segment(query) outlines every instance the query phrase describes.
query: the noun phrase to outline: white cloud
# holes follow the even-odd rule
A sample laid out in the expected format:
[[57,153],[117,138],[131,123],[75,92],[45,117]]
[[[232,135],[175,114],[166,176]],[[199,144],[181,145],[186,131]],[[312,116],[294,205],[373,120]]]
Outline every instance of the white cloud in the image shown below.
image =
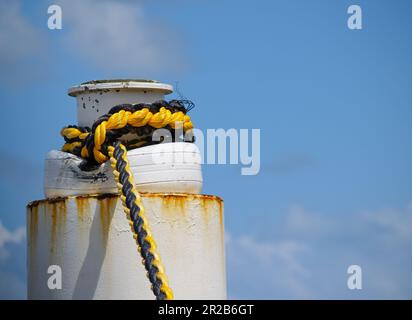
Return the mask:
[[26,282],[25,259],[26,251],[25,249],[26,245],[24,241],[26,237],[26,232],[25,227],[21,226],[13,230],[10,230],[4,226],[0,219],[0,300],[5,299],[26,299]]
[[[303,282],[298,280],[307,277],[307,271],[301,262],[299,257],[308,253],[308,248],[302,243],[294,241],[259,241],[254,237],[250,235],[246,235],[235,237],[226,231],[226,240],[228,267],[228,275],[229,279],[235,279],[236,286],[229,293],[229,298],[243,298],[264,299],[281,298],[287,296],[293,296],[299,298],[309,298],[309,293]],[[248,294],[244,294],[245,290]]]
[[19,227],[13,231],[8,230],[3,224],[1,220],[0,221],[0,260],[4,260],[8,257],[8,253],[5,247],[7,243],[12,243],[17,244],[21,243],[25,238],[26,234],[26,230],[24,226]]
[[0,46],[2,49],[0,52],[0,57],[2,62],[9,62],[12,60],[30,56],[32,53],[40,50],[40,45],[39,36],[32,24],[23,15],[21,11],[21,7],[19,2],[0,1]]
[[304,274],[305,270],[302,265],[298,262],[297,255],[298,254],[306,251],[306,247],[299,243],[292,241],[270,242],[257,241],[257,240],[249,235],[236,238],[232,237],[228,244],[233,245],[253,253],[256,260],[263,264],[268,264],[275,259],[287,264],[291,269],[293,271]]
[[0,67],[2,71],[0,75],[0,82],[12,85],[20,85],[35,80],[46,79],[60,70],[57,64],[69,62],[71,57],[79,57],[88,70],[92,70],[98,76],[107,78],[119,76],[126,77],[143,77],[148,78],[162,76],[166,72],[180,72],[186,69],[188,58],[184,55],[185,49],[181,41],[182,35],[172,23],[167,22],[167,18],[148,15],[144,10],[148,4],[144,1],[86,0],[56,0],[56,4],[62,5],[62,21],[63,30],[48,30],[46,26],[48,15],[44,5],[44,20],[31,20],[22,9],[22,1],[11,1],[0,0]]
[[121,72],[134,75],[140,75],[144,72],[151,72],[165,69],[179,71],[184,65],[183,61],[181,44],[179,43],[177,33],[170,24],[165,23],[164,19],[147,17],[143,9],[142,1],[127,2],[123,1],[95,0],[63,0],[57,3],[61,4],[63,13],[63,28],[66,33],[64,37],[65,45],[74,53],[83,59],[85,63],[93,65],[103,70]]
[[[269,217],[259,229],[259,234],[245,234],[238,236],[231,233],[227,235],[227,256],[229,291],[229,298],[310,299],[357,299],[362,298],[383,299],[410,299],[412,295],[412,281],[410,277],[412,266],[412,257],[409,253],[412,242],[412,204],[401,210],[388,209],[357,213],[353,212],[342,215],[332,215],[311,212],[301,206],[293,205],[281,219],[276,219],[276,224],[272,225]],[[355,292],[348,289],[346,285],[347,277],[346,268],[353,263],[362,266],[364,278],[363,290]]]
[[42,58],[46,50],[45,43],[40,31],[23,15],[19,1],[6,1],[0,0],[0,63],[1,73],[0,80],[12,83],[18,81],[20,84],[22,80],[31,79],[39,75],[40,67],[38,67],[38,63]]
[[408,207],[404,210],[396,210],[392,209],[380,210],[373,212],[364,212],[361,217],[373,227],[377,229],[383,238],[384,238],[388,241],[394,240],[401,241],[412,241],[412,203],[410,203]]
[[285,222],[285,226],[288,232],[293,233],[299,233],[300,236],[304,235],[323,234],[334,231],[336,227],[334,220],[329,219],[325,219],[325,217],[319,214],[314,213],[309,211],[303,207],[295,204],[291,206],[287,215],[287,219]]

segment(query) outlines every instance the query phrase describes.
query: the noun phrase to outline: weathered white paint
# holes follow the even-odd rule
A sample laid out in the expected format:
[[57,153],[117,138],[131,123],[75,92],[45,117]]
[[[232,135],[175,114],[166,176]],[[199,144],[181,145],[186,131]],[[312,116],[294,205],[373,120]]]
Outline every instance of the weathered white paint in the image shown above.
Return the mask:
[[[201,157],[200,152],[196,145],[192,143],[177,142],[144,147],[128,151],[128,160],[135,179],[137,190],[143,192],[175,192],[195,194],[200,193],[202,188]],[[48,153],[45,163],[45,171],[44,186],[46,198],[62,197],[73,195],[112,193],[118,192],[109,161],[92,171],[85,171],[79,168],[83,160],[69,153],[54,150]]]
[[[35,202],[29,205],[27,214],[28,228],[28,299],[154,299],[149,282],[120,201],[117,196],[102,198],[90,197],[70,197],[63,199]],[[176,299],[226,299],[223,206],[222,201],[218,197],[200,195],[166,194],[142,194],[143,202],[154,237]],[[47,285],[48,276],[47,270],[50,265],[59,265],[62,270],[62,290],[50,290]]]
[[77,109],[78,125],[90,127],[97,118],[105,114],[114,106],[121,104],[152,103],[156,101],[164,99],[164,96],[174,91],[171,85],[160,83],[155,81],[141,80],[102,80],[104,81],[86,83],[70,88],[67,93],[71,96],[76,97]]

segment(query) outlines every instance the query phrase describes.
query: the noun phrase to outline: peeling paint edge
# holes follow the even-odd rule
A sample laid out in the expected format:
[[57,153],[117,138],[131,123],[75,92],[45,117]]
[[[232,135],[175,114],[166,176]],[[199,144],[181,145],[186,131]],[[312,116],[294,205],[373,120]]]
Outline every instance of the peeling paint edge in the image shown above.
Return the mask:
[[[44,203],[55,203],[64,202],[71,199],[91,199],[89,198],[100,200],[108,198],[115,198],[119,197],[119,194],[109,193],[104,194],[89,194],[74,196],[60,197],[43,199],[39,200],[35,200],[28,203],[26,207],[30,209]],[[203,200],[215,200],[222,204],[224,202],[223,199],[218,196],[214,195],[198,194],[174,193],[150,193],[140,192],[140,196],[148,198],[155,197],[167,197],[174,196],[172,197],[191,198],[197,198]]]

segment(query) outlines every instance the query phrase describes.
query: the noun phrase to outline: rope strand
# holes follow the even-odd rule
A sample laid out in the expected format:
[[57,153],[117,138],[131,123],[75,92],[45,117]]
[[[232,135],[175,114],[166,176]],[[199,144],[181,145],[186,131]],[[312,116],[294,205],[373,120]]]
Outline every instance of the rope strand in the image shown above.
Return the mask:
[[147,275],[152,285],[152,290],[158,300],[169,300],[173,299],[173,294],[168,284],[168,281],[163,268],[160,257],[156,251],[156,245],[149,228],[141,198],[136,188],[126,155],[126,148],[120,142],[116,142],[108,148],[111,163],[116,181],[122,194],[121,198],[125,213],[130,222],[131,229],[133,233],[134,238],[137,242],[139,251],[142,257],[142,261],[147,271]]
[[134,105],[126,104],[113,107],[108,114],[102,116],[93,124],[92,129],[87,127],[69,126],[62,129],[61,134],[66,140],[62,150],[76,155],[85,159],[89,164],[101,164],[110,159],[113,172],[119,191],[125,214],[128,220],[144,266],[147,272],[147,276],[151,283],[151,288],[157,300],[168,300],[173,299],[173,293],[170,287],[159,255],[156,250],[156,245],[149,227],[140,195],[135,186],[133,175],[130,169],[127,157],[127,146],[120,142],[119,138],[126,134],[133,133],[137,138],[128,146],[132,147],[145,145],[152,143],[151,138],[152,134],[155,129],[168,127],[172,132],[172,137],[176,138],[176,130],[182,130],[189,138],[188,142],[193,142],[191,131],[193,127],[190,117],[186,115],[188,102],[186,101],[173,100],[169,102],[161,101],[150,104],[140,104]]

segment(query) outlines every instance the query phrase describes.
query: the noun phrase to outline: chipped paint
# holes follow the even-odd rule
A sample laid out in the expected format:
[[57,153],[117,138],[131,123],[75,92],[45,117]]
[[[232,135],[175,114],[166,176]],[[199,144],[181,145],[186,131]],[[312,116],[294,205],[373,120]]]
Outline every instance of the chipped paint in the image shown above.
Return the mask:
[[111,80],[96,80],[83,83],[68,90],[68,94],[76,98],[77,102],[78,124],[81,126],[92,126],[93,122],[100,116],[108,112],[113,105],[125,103],[150,103],[164,99],[164,96],[173,92],[173,86],[152,80],[134,79],[113,79]]
[[107,80],[109,79],[106,79],[102,80],[93,80],[85,82],[82,83],[82,85],[94,84],[105,83],[121,82],[124,83],[134,82],[153,83],[158,83],[160,82],[156,80],[144,79],[113,79]]
[[[220,197],[215,195],[197,194],[173,193],[150,193],[140,192],[141,198],[158,198],[171,197],[189,199],[207,199],[219,202],[219,203],[223,204],[225,202]],[[27,205],[28,209],[43,203],[54,203],[64,201],[67,199],[97,199],[114,198],[118,198],[118,194],[107,193],[105,194],[94,194],[74,196],[60,197],[44,199],[32,201]]]

